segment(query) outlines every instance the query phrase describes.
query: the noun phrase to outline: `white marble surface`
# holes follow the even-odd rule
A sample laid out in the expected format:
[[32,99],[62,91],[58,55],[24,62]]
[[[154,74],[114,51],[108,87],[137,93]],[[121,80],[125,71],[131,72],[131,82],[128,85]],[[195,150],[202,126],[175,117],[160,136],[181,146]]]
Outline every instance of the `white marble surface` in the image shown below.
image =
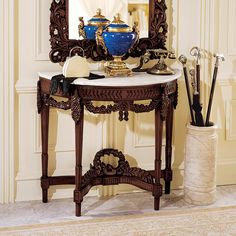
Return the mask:
[[[117,195],[113,197],[102,198],[85,196],[82,205],[82,216],[78,218],[74,216],[75,212],[75,205],[72,199],[51,200],[47,203],[43,203],[39,201],[18,202],[14,204],[0,204],[0,227],[9,226],[25,225],[41,223],[48,223],[64,221],[73,219],[80,220],[85,220],[91,218],[107,217],[112,216],[139,214],[151,212],[154,212],[153,207],[153,197],[151,193],[147,192],[141,192],[139,193],[133,193]],[[207,206],[199,206],[188,204],[184,200],[183,190],[173,190],[170,195],[162,195],[161,200],[160,211],[167,211],[171,210],[175,211],[193,208],[191,209],[207,208],[236,205],[236,185],[226,186],[217,187],[216,192],[216,200],[214,204]]]
[[[122,76],[112,77],[105,75],[105,73],[101,71],[90,71],[93,73],[107,76],[103,79],[101,79],[89,80],[84,78],[80,78],[76,79],[73,83],[77,85],[83,85],[104,86],[138,86],[156,84],[168,82],[177,79],[181,77],[181,70],[175,69],[175,74],[173,75],[152,75],[145,72],[134,72],[132,76],[126,77],[127,76]],[[43,78],[50,79],[55,75],[61,74],[61,72],[39,72],[38,75]]]
[[212,204],[215,200],[216,186],[216,161],[217,139],[217,126],[207,127],[199,127],[188,125],[187,129],[185,149],[185,157],[184,180],[184,186],[185,200],[191,204],[202,205]]

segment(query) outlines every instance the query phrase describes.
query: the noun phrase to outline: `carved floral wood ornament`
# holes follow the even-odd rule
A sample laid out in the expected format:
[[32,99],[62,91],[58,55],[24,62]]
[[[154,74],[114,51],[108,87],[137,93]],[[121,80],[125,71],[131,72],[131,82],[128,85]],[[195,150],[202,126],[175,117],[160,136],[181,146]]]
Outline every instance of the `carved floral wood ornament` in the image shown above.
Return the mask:
[[[95,61],[108,60],[112,59],[112,55],[105,55],[103,49],[99,46],[97,46],[95,40],[82,39],[82,40],[74,40],[69,39],[68,8],[68,0],[53,0],[50,9],[51,13],[50,20],[50,34],[51,50],[49,56],[51,61],[55,63],[64,62],[70,51],[73,47],[78,46],[84,48],[84,54],[86,58],[90,58]],[[133,57],[138,57],[144,54],[146,49],[150,49],[159,48],[166,49],[165,45],[166,41],[166,35],[168,30],[168,26],[166,20],[166,5],[165,0],[149,0],[149,38],[140,38],[138,44],[128,53],[124,57],[126,58],[130,56]]]

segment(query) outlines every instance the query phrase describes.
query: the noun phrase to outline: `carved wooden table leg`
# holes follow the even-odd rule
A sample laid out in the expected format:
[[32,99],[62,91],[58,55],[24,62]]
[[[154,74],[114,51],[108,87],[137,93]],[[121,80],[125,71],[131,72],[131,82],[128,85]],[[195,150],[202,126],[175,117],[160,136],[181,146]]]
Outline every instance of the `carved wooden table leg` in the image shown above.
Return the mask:
[[173,107],[172,103],[170,103],[168,108],[168,112],[166,122],[166,140],[165,159],[165,169],[164,173],[165,187],[165,194],[169,194],[170,192],[170,186],[172,179],[171,159],[172,157],[172,139],[173,121]]
[[48,190],[49,186],[48,171],[48,141],[49,123],[49,106],[46,106],[44,103],[41,110],[41,124],[42,142],[42,175],[41,180],[42,196],[42,200],[45,204],[48,200]]
[[84,113],[84,108],[82,105],[81,108],[79,116],[79,120],[76,122],[75,123],[75,142],[76,148],[75,146],[76,152],[76,156],[75,175],[75,184],[74,197],[74,201],[76,204],[76,216],[81,216],[81,202],[83,201],[82,188],[81,189],[82,183],[82,157],[83,137],[83,133]]
[[155,170],[155,183],[153,187],[154,204],[154,208],[155,210],[159,210],[160,202],[160,197],[162,194],[162,185],[160,184],[161,172],[161,156],[162,142],[162,138],[163,122],[161,118],[161,111],[156,108],[155,111],[155,164],[154,162]]

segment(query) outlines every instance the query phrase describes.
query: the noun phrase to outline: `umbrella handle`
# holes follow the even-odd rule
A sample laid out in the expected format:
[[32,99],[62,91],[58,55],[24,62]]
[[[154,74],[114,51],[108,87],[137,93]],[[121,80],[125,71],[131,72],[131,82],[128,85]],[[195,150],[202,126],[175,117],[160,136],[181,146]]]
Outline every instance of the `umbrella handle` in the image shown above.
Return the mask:
[[208,106],[207,110],[207,114],[206,119],[205,126],[209,126],[210,124],[210,122],[209,122],[211,110],[213,98],[214,92],[216,81],[218,71],[219,63],[220,60],[225,61],[224,55],[222,54],[214,54],[214,57],[216,57],[216,60],[214,70],[212,82],[210,94]]

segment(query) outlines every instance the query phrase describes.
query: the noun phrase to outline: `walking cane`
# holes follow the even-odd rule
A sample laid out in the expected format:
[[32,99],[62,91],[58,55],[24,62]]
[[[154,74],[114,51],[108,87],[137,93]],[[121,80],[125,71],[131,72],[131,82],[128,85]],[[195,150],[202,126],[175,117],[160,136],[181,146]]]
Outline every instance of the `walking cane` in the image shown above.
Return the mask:
[[199,94],[199,104],[200,102],[201,95],[200,90],[200,65],[201,53],[201,49],[198,47],[193,47],[190,51],[190,53],[191,55],[196,57],[196,76],[197,82],[196,80],[197,90]]
[[178,59],[182,63],[183,67],[185,82],[187,94],[189,106],[191,118],[192,123],[191,121],[192,126],[193,125],[195,124],[193,111],[192,108],[192,104],[191,100],[190,91],[188,79],[187,66],[186,68],[187,59],[184,55],[180,55]]
[[223,61],[225,61],[224,55],[222,54],[214,54],[214,57],[216,57],[216,60],[214,70],[212,82],[210,93],[209,101],[208,106],[206,119],[205,126],[209,126],[209,122],[211,110],[213,98],[214,92],[216,81],[218,70],[220,58]]

